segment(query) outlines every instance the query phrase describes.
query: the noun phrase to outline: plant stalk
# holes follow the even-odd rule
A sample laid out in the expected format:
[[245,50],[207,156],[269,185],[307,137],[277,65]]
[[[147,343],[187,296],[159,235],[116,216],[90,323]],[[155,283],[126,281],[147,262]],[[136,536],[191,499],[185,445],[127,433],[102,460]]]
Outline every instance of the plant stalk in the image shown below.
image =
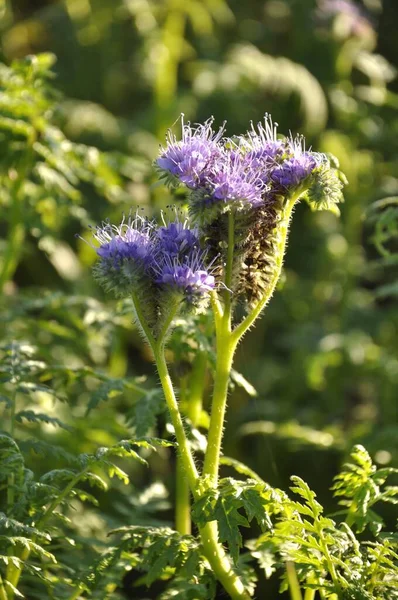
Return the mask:
[[316,591],[317,590],[313,589],[307,588],[305,592],[304,599],[305,600],[314,600]]
[[[207,352],[199,351],[194,360],[192,372],[187,382],[188,390],[184,390],[184,399],[186,407],[186,415],[189,419],[193,428],[197,428],[202,410],[202,403],[205,384],[205,378],[207,366]],[[176,481],[176,501],[175,518],[177,531],[184,535],[191,534],[191,517],[190,494],[189,484],[185,476],[185,473],[181,458],[178,454],[177,458]],[[181,388],[181,401],[183,392]]]
[[4,586],[3,580],[0,573],[0,600],[8,600],[8,596]]
[[231,324],[232,308],[231,289],[234,251],[235,247],[234,214],[231,210],[228,214],[228,243],[227,258],[225,268],[224,308],[222,316],[216,314],[216,337],[217,351],[216,368],[208,441],[203,470],[203,475],[209,475],[213,483],[217,485],[222,440],[230,373],[237,342],[231,338]]
[[223,547],[218,541],[218,534],[217,521],[208,523],[200,530],[201,540],[205,555],[209,562],[216,576],[232,600],[250,600],[250,595],[246,592],[242,582],[233,570],[231,563],[224,551]]
[[292,600],[303,600],[300,587],[295,568],[294,563],[290,561],[286,561],[286,569],[290,595]]

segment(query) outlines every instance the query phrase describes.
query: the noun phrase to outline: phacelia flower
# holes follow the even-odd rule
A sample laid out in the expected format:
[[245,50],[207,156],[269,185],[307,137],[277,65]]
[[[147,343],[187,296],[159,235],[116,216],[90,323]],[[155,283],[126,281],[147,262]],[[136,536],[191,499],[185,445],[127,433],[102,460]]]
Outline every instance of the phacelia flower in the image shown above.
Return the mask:
[[256,130],[252,122],[251,128],[246,135],[240,138],[240,142],[244,150],[246,149],[244,156],[244,160],[247,164],[249,168],[262,169],[263,179],[266,172],[267,167],[271,166],[282,156],[284,149],[284,142],[277,138],[277,123],[273,123],[270,115],[266,114],[264,118],[264,125],[258,122]]
[[177,220],[164,225],[163,227],[159,227],[156,232],[157,246],[157,250],[171,257],[176,257],[182,255],[187,254],[200,247],[198,228],[190,228],[187,220],[181,221]]
[[288,157],[271,171],[271,178],[278,188],[287,189],[299,186],[314,170],[317,166],[317,161],[315,156],[310,152],[305,150],[304,141],[302,137],[298,137],[293,140],[289,140],[287,150]]
[[215,278],[205,266],[206,251],[198,249],[182,257],[177,257],[163,256],[161,260],[154,268],[157,274],[155,282],[161,286],[169,288],[171,291],[184,294],[187,300],[192,302],[196,298],[205,295],[214,289],[215,285]]
[[119,226],[114,225],[107,222],[97,227],[93,236],[98,241],[101,246],[95,248],[97,253],[102,260],[112,263],[112,267],[120,267],[124,261],[132,261],[147,268],[151,263],[154,255],[153,232],[153,226],[148,221],[137,214],[134,218],[130,217],[126,222],[124,218]]
[[208,174],[207,179],[208,201],[220,201],[224,203],[242,203],[246,205],[256,206],[261,204],[263,193],[265,189],[265,183],[261,178],[257,169],[250,167],[245,159],[245,156],[237,152],[233,152],[225,157],[217,163],[211,173]]
[[191,188],[197,188],[203,181],[203,177],[207,169],[209,169],[215,160],[219,158],[222,154],[222,148],[218,143],[223,133],[223,126],[216,134],[212,128],[213,119],[209,119],[202,125],[200,124],[193,128],[189,124],[185,124],[182,118],[182,138],[179,142],[170,130],[168,133],[166,147],[161,150],[161,154],[157,161],[157,165],[163,170],[176,177],[187,186]]

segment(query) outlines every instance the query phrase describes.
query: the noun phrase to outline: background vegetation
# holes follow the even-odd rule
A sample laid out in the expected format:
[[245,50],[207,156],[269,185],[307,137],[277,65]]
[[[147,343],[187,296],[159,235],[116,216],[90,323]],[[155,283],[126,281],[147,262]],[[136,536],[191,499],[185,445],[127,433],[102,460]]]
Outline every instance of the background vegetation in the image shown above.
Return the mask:
[[[170,203],[167,190],[157,184],[152,164],[166,130],[183,111],[191,121],[202,121],[213,114],[220,125],[227,118],[229,135],[242,131],[269,111],[284,130],[301,131],[316,150],[335,153],[349,181],[340,220],[330,213],[311,213],[298,206],[291,232],[283,282],[260,323],[241,346],[230,400],[224,453],[249,465],[271,484],[287,490],[291,473],[306,479],[330,512],[336,509],[327,489],[353,443],[362,443],[379,466],[397,466],[398,434],[396,391],[398,383],[397,327],[398,201],[398,86],[396,77],[398,4],[393,0],[367,0],[361,3],[306,0],[64,0],[3,0],[0,4],[1,49],[0,90],[0,255],[2,369],[8,392],[0,398],[1,429],[9,433],[12,424],[25,452],[26,463],[38,477],[77,454],[92,453],[132,435],[166,435],[168,425],[150,357],[131,323],[128,306],[106,299],[89,272],[96,254],[73,234],[89,237],[88,226],[108,217],[118,221],[122,212],[139,205],[151,215]],[[99,509],[83,504],[84,496],[73,498],[73,537],[79,541],[71,569],[91,563],[96,551],[107,544],[106,531],[127,524],[173,525],[170,503],[175,490],[173,451],[163,447],[149,458],[149,470],[138,461],[122,463],[130,479],[129,486],[113,481],[108,492],[99,494]],[[175,350],[175,375],[186,374],[194,347],[189,335]],[[11,420],[6,398],[12,386],[17,412]],[[383,508],[385,521],[393,523],[393,512]],[[30,588],[31,597],[42,597],[40,589]],[[155,598],[158,591],[152,587],[146,596]],[[123,585],[127,591],[131,582],[126,576]]]

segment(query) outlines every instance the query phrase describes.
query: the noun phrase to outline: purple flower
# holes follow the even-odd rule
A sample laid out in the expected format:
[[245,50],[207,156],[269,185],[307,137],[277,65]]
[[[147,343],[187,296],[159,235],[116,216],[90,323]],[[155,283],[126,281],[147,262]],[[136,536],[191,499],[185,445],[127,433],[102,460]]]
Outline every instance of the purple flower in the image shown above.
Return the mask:
[[154,267],[154,271],[156,275],[155,281],[161,286],[166,286],[174,290],[185,294],[188,300],[192,300],[195,297],[202,296],[213,290],[215,286],[215,279],[207,269],[204,264],[206,253],[199,249],[197,249],[182,257],[174,257],[163,255]]
[[261,122],[257,124],[257,129],[251,123],[251,130],[247,132],[246,136],[240,138],[243,149],[247,148],[243,159],[247,164],[249,168],[265,169],[271,165],[275,164],[276,160],[282,156],[284,149],[284,144],[281,140],[277,139],[277,123],[273,123],[270,115],[266,114],[264,118],[264,126]]
[[137,214],[134,218],[131,217],[125,222],[124,218],[119,226],[107,223],[97,227],[93,237],[98,241],[100,246],[95,249],[100,258],[116,267],[120,266],[123,261],[131,261],[141,265],[147,267],[151,264],[154,258],[153,227],[148,221]]
[[179,142],[170,130],[167,135],[167,141],[166,148],[161,149],[161,154],[157,161],[157,165],[162,169],[177,177],[186,185],[191,188],[197,188],[203,180],[203,175],[215,160],[221,156],[223,151],[218,143],[224,131],[223,126],[216,134],[212,128],[213,119],[208,119],[203,125],[199,124],[193,129],[189,124],[185,125],[182,117],[182,138]]
[[288,141],[288,152],[289,156],[280,164],[271,171],[271,179],[277,186],[285,189],[298,186],[301,182],[309,176],[316,167],[318,163],[314,155],[310,152],[305,150],[304,139],[300,136],[295,139]]
[[199,247],[198,229],[194,228],[189,230],[187,221],[181,222],[177,220],[166,225],[158,229],[156,235],[158,242],[158,250],[171,257],[178,256],[181,254],[186,254]]
[[210,198],[216,201],[221,201],[225,203],[234,202],[241,202],[254,206],[259,205],[262,201],[262,197],[266,187],[257,169],[248,167],[247,161],[245,161],[245,156],[237,152],[233,152],[225,156],[223,160],[218,163],[207,177],[207,186]]
[[214,277],[205,270],[198,270],[194,271],[187,265],[165,265],[160,276],[158,277],[157,282],[158,283],[170,286],[191,294],[196,293],[202,294],[214,290],[215,281]]

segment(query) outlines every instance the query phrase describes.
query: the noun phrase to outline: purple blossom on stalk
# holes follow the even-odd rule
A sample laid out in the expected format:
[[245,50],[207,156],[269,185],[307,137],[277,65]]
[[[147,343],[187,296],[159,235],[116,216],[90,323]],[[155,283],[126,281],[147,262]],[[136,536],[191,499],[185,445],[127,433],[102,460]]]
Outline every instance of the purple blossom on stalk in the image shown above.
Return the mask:
[[99,247],[93,246],[100,258],[114,267],[118,267],[125,261],[131,261],[146,268],[150,266],[154,259],[153,226],[146,220],[137,214],[133,217],[129,217],[126,222],[124,218],[119,226],[107,222],[97,226],[93,236],[99,243]]
[[225,156],[223,160],[216,164],[211,173],[207,175],[207,187],[210,199],[226,203],[235,202],[242,202],[249,205],[254,206],[261,204],[264,191],[266,190],[266,185],[255,166],[252,168],[246,157],[238,152],[233,152]]
[[215,278],[205,267],[204,261],[207,253],[200,250],[196,250],[182,258],[163,256],[161,261],[153,268],[156,273],[156,283],[163,287],[167,287],[174,291],[185,294],[188,300],[192,301],[196,297],[204,296],[215,288]]
[[197,228],[190,229],[188,226],[188,220],[171,222],[162,227],[157,230],[156,235],[158,243],[158,250],[163,253],[171,257],[178,256],[181,254],[187,254],[200,246]]
[[305,150],[303,138],[298,137],[294,140],[290,140],[288,144],[288,153],[291,155],[271,171],[271,180],[279,187],[286,189],[298,186],[304,180],[310,175],[317,166],[317,161],[314,155],[310,152]]
[[251,123],[251,129],[247,132],[246,136],[241,138],[240,141],[244,151],[247,149],[244,155],[244,161],[249,168],[265,169],[276,163],[276,160],[282,156],[284,149],[284,144],[282,140],[277,139],[277,130],[278,124],[273,122],[271,116],[266,114],[264,118],[264,126],[261,122],[257,124],[257,129]]
[[189,123],[184,125],[183,116],[181,120],[182,126],[182,138],[179,142],[169,129],[166,140],[166,148],[162,148],[160,157],[157,160],[157,165],[163,170],[178,178],[186,185],[191,188],[198,188],[203,182],[203,176],[213,163],[217,159],[221,157],[223,151],[218,143],[223,134],[224,126],[217,133],[212,130],[213,118],[209,119],[203,124],[199,124],[192,128]]

